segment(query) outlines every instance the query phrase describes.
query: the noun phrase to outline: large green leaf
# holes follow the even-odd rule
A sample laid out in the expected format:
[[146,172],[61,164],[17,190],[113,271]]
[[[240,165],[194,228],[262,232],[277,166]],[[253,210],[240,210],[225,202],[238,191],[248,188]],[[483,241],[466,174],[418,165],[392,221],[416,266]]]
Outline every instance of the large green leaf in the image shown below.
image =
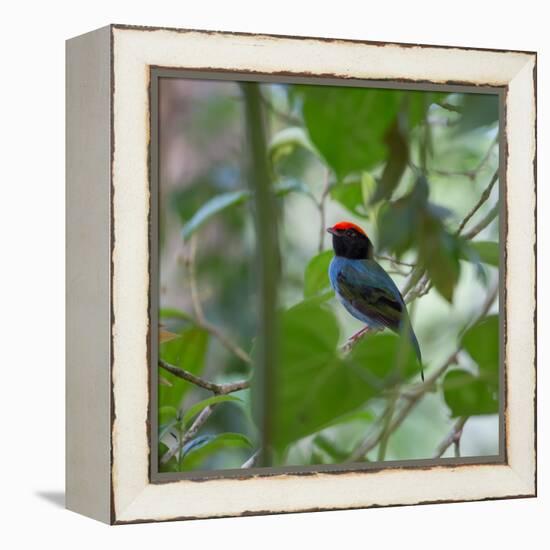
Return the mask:
[[[368,379],[368,383],[376,390],[380,390],[388,386],[420,373],[420,367],[411,343],[406,337],[402,339],[397,335],[388,331],[378,334],[371,334],[361,339],[359,343],[355,345],[347,360],[348,365],[364,379]],[[363,371],[366,366],[367,370]]]
[[388,149],[383,139],[386,132],[396,118],[403,92],[392,90],[357,88],[348,88],[329,86],[299,86],[303,96],[303,115],[311,141],[338,177],[342,179],[348,174],[355,171],[368,170],[386,159]]
[[381,177],[377,185],[376,191],[371,199],[372,203],[385,199],[387,200],[391,199],[393,193],[399,183],[408,163],[409,157],[409,152],[407,140],[396,121],[386,135],[384,140],[390,151],[390,154]]
[[499,319],[498,315],[492,315],[483,319],[468,329],[464,334],[462,340],[463,346],[478,365],[480,372],[480,377],[484,378],[487,382],[494,385],[498,385],[499,361]]
[[428,274],[436,289],[448,302],[452,303],[455,288],[458,282],[460,271],[460,245],[459,238],[447,232],[440,220],[426,213],[422,220],[421,230],[419,238],[419,249],[421,261],[426,267]]
[[[193,326],[183,330],[178,338],[171,340],[160,345],[159,350],[160,358],[171,364],[198,375],[203,371],[208,339],[208,333],[202,329]],[[164,378],[170,382],[171,386],[159,385],[158,390],[158,407],[171,406],[177,408],[180,406],[182,399],[191,386],[190,383],[163,370],[159,370]]]
[[332,199],[338,202],[354,215],[362,217],[369,217],[368,206],[376,186],[376,182],[369,172],[363,172],[360,174],[353,175],[338,183],[332,186],[330,190],[330,195]]
[[330,290],[330,283],[328,273],[329,264],[334,256],[333,250],[328,250],[320,253],[311,259],[305,269],[304,282],[304,297],[309,298],[324,292]]
[[448,372],[444,379],[443,384],[444,398],[451,411],[453,417],[492,414],[498,413],[498,393],[496,389],[492,384],[488,384],[487,381],[474,375],[467,371],[458,369]]
[[465,416],[498,413],[499,365],[499,316],[491,315],[481,320],[471,327],[467,329],[462,338],[462,345],[478,365],[479,371],[477,375],[463,370],[455,370],[448,373],[444,379],[443,386],[445,399],[452,412],[453,416]]
[[306,301],[285,312],[281,318],[281,345],[274,397],[274,407],[273,446],[281,452],[291,443],[340,421],[343,416],[357,409],[367,401],[403,377],[419,371],[410,344],[403,346],[401,338],[392,334],[370,335],[357,344],[349,356],[342,358],[338,348],[339,326],[334,314],[320,305]]
[[429,190],[427,179],[419,176],[410,192],[398,200],[388,203],[384,203],[380,211],[378,220],[379,236],[379,246],[381,250],[387,249],[399,256],[412,247],[418,245],[419,230],[423,213],[426,209]]

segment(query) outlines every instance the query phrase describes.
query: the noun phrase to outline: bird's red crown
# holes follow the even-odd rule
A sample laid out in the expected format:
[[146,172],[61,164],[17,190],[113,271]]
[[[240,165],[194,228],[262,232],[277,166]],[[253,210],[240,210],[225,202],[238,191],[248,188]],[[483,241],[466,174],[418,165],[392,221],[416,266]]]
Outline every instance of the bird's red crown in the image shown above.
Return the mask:
[[334,230],[341,230],[343,231],[349,229],[354,229],[360,233],[366,236],[367,236],[364,230],[359,226],[351,222],[346,221],[342,221],[337,223],[331,228]]

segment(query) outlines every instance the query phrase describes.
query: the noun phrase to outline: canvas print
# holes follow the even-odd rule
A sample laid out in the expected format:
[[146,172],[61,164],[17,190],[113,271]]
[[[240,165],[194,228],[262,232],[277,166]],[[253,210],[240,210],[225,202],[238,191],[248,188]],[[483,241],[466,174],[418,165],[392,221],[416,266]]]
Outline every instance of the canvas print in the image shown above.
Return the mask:
[[444,460],[500,455],[502,434],[502,315],[499,311],[501,240],[499,200],[500,97],[489,90],[416,89],[312,83],[258,82],[187,78],[184,74],[159,79],[158,102],[152,105],[159,139],[151,144],[157,157],[158,227],[157,287],[158,317],[155,442],[159,474],[243,470],[254,468],[322,468],[379,465],[430,459]]

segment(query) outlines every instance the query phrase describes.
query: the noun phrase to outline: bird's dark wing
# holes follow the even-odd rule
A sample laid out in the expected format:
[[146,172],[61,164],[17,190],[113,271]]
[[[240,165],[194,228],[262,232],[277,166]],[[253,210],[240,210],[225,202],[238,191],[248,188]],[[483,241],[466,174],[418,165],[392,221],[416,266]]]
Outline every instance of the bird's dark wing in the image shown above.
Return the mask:
[[394,331],[399,331],[401,321],[407,313],[402,297],[396,285],[386,272],[373,260],[351,262],[340,270],[336,281],[339,293],[346,300],[357,310],[374,321]]

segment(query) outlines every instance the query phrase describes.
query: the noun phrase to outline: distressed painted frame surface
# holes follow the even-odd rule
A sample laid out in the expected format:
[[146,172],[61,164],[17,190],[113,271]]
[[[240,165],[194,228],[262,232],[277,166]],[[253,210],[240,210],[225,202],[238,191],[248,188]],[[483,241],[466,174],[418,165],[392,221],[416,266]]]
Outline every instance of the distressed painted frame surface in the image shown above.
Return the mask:
[[[374,43],[349,41],[111,26],[109,35],[111,56],[111,259],[110,301],[112,313],[110,357],[112,422],[110,463],[111,499],[104,503],[111,523],[117,523],[377,506],[529,496],[536,495],[535,366],[536,259],[535,210],[535,81],[536,57],[533,53]],[[507,150],[501,162],[505,162],[506,188],[506,273],[504,306],[507,310],[506,339],[506,463],[486,464],[397,468],[340,473],[286,474],[266,476],[245,476],[240,479],[183,480],[160,483],[151,483],[149,471],[149,299],[149,226],[151,210],[149,153],[149,77],[151,67],[281,75],[309,75],[382,81],[422,82],[505,87],[506,95],[505,131]],[[82,512],[80,489],[76,488],[73,509]]]

